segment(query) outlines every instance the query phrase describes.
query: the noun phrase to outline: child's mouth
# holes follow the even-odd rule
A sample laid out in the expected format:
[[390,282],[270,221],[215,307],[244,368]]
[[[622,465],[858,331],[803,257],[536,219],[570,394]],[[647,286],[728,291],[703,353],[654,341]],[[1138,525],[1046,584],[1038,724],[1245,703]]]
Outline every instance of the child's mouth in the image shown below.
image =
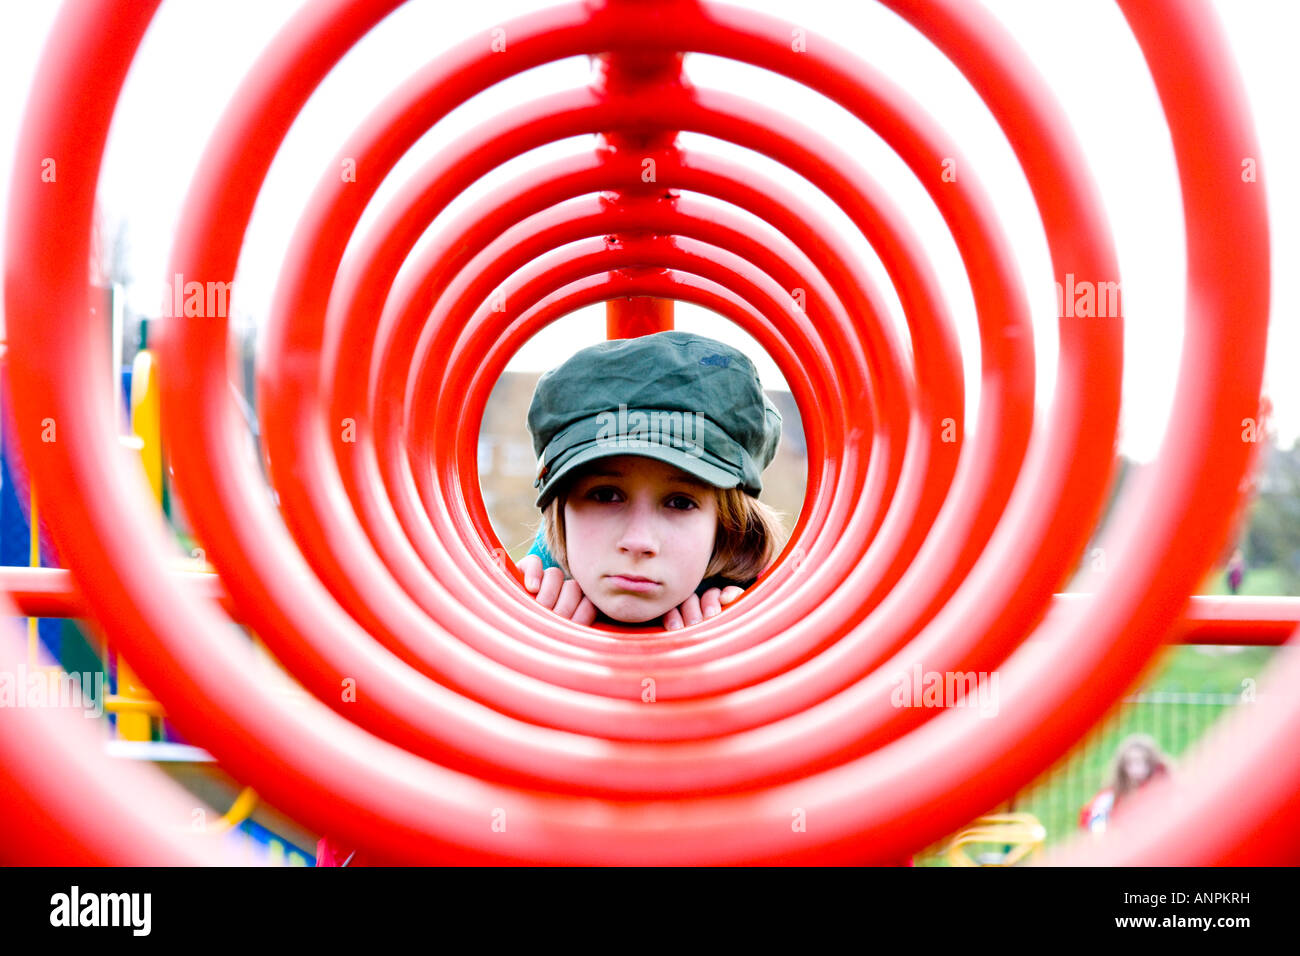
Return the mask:
[[658,587],[658,583],[649,579],[634,576],[630,577],[621,575],[608,575],[607,578],[611,585],[617,589],[643,593],[648,592]]

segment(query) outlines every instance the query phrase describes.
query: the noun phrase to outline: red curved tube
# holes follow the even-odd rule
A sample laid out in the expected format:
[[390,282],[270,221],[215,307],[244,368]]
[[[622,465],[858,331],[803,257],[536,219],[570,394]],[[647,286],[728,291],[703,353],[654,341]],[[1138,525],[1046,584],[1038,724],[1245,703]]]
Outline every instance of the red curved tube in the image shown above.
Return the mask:
[[[912,567],[851,634],[805,664],[825,665],[840,645],[866,646],[887,619],[925,622],[896,658],[784,722],[791,747],[866,715],[873,738],[802,763],[762,742],[779,724],[745,734],[657,743],[616,741],[519,723],[432,683],[375,645],[333,599],[277,522],[230,410],[224,375],[224,321],[172,322],[163,341],[166,427],[177,479],[234,601],[310,670],[295,675],[320,689],[354,678],[361,699],[385,683],[397,690],[364,707],[381,740],[325,705],[290,706],[252,679],[251,651],[228,640],[228,617],[184,588],[159,588],[172,560],[140,476],[123,468],[102,394],[107,387],[94,333],[81,322],[95,182],[117,94],[155,5],[101,2],[63,10],[42,60],[19,142],[19,168],[60,157],[60,189],[12,191],[6,248],[5,299],[19,437],[57,542],[87,606],[164,702],[174,723],[269,800],[389,861],[625,863],[889,861],[952,830],[1036,775],[1094,724],[1149,659],[1219,547],[1249,456],[1233,435],[1257,406],[1268,317],[1268,237],[1262,184],[1240,189],[1238,159],[1257,151],[1239,84],[1208,5],[1177,0],[1120,3],[1152,70],[1170,124],[1188,224],[1189,317],[1179,384],[1180,434],[1120,506],[1112,572],[1082,608],[1049,598],[1082,549],[1103,502],[1118,411],[1120,317],[1062,322],[1057,401],[1023,457],[989,458],[984,433],[968,442],[947,498]],[[512,21],[509,49],[485,59],[475,43],[453,50],[404,89],[417,98],[431,77],[446,78],[424,118],[500,79],[554,58],[588,52],[659,58],[686,49],[741,59],[782,73],[831,97],[887,136],[940,203],[965,258],[986,327],[1020,327],[1024,313],[978,188],[940,196],[925,164],[953,145],[921,116],[899,117],[896,90],[823,37],[792,51],[786,23],[733,8],[669,0],[647,18],[639,5],[591,0]],[[229,281],[260,182],[293,115],[335,61],[396,3],[326,0],[302,10],[267,50],[220,124],[195,179],[173,255],[174,270],[201,281]],[[1264,694],[1251,714],[1248,746],[1212,741],[1172,802],[1146,791],[1106,841],[1068,851],[1067,860],[1089,862],[1265,862],[1292,859],[1300,842],[1300,766],[1283,765],[1243,796],[1235,779],[1286,747],[1300,716],[1294,695]],[[980,7],[951,0],[891,1],[970,78],[1007,134],[1039,205],[1055,272],[1118,278],[1104,221],[1067,125],[1006,33]],[[65,749],[64,792],[40,777],[47,754],[0,734],[0,810],[18,812],[47,843],[15,845],[22,859],[167,861],[210,858],[141,815],[178,806],[158,777],[76,760],[84,740]],[[1007,704],[993,720],[955,708],[927,720],[883,714],[891,666],[903,661],[996,664]],[[721,265],[719,246],[682,239],[634,245],[624,259],[651,262],[650,249],[726,285],[681,287],[743,318],[761,300],[778,315],[776,282]],[[587,780],[605,771],[628,782],[657,758],[677,785],[677,798],[599,803],[581,783],[541,790],[500,782],[524,772],[548,778],[542,755],[559,750]],[[981,420],[1029,424],[1018,384],[1001,382],[1028,339],[985,350]],[[755,589],[718,637],[808,610],[781,567]],[[423,718],[418,701],[466,737],[458,771],[401,750]],[[927,592],[913,571],[956,567],[934,541],[944,527],[970,527],[974,562],[951,593]],[[123,835],[92,833],[66,794],[103,792],[109,779],[126,781],[136,802],[105,807]],[[303,460],[271,462],[276,482],[309,481],[336,465],[327,443],[307,442]],[[597,278],[584,288],[555,289],[518,321],[546,322],[584,295],[620,287]],[[425,488],[462,534],[474,527],[454,492],[460,469]],[[1005,509],[989,515],[969,495],[973,488],[1011,489]],[[669,700],[642,721],[652,736],[682,721]],[[481,387],[470,365],[449,365],[437,385]],[[765,781],[747,792],[710,791],[726,776]],[[300,303],[324,317],[330,292],[325,281]],[[1300,680],[1300,659],[1284,654],[1274,679]],[[618,713],[617,700],[591,695],[590,713]],[[1208,829],[1200,821],[1232,799],[1236,810]],[[360,677],[333,668],[330,652],[365,668]],[[649,667],[681,646],[666,642],[644,654]],[[850,458],[864,447],[853,431],[835,452]],[[59,441],[40,441],[46,419],[57,423]],[[532,679],[511,671],[500,679],[524,689]],[[468,579],[489,586],[485,568],[471,564]],[[327,224],[333,211],[322,203],[308,215]],[[31,740],[58,723],[41,714]],[[77,125],[66,123],[65,101],[78,103]],[[256,568],[274,569],[274,582],[249,577]],[[599,249],[592,265],[623,261]],[[818,490],[829,497],[855,472]],[[729,769],[706,774],[704,756]]]

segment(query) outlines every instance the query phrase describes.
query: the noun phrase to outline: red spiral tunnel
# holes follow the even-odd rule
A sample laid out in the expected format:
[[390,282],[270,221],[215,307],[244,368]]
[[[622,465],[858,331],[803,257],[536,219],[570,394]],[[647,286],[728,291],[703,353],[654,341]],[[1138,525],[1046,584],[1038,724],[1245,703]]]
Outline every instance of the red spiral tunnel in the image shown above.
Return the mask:
[[[59,157],[58,189],[12,189],[5,286],[13,401],[21,439],[52,533],[88,609],[188,737],[278,808],[385,861],[469,863],[833,863],[897,861],[986,811],[1056,761],[1108,711],[1156,652],[1224,540],[1248,459],[1239,421],[1257,410],[1268,323],[1268,228],[1262,183],[1241,183],[1240,158],[1259,154],[1237,75],[1207,2],[1119,0],[1163,103],[1179,171],[1187,233],[1188,301],[1178,393],[1182,430],[1119,505],[1110,571],[1087,600],[1052,602],[1092,535],[1109,489],[1120,403],[1123,317],[1060,320],[1060,364],[1051,412],[1035,422],[1032,326],[1009,243],[962,149],[898,85],[823,36],[791,44],[791,24],[736,7],[693,0],[582,0],[507,22],[499,46],[472,37],[397,87],[326,164],[283,262],[258,366],[259,412],[273,500],[228,394],[224,318],[169,318],[160,342],[165,436],[177,490],[230,598],[230,611],[181,580],[170,541],[143,484],[116,447],[95,332],[87,324],[85,269],[100,162],[122,83],[158,4],[89,0],[62,10],[27,106],[17,168]],[[778,362],[798,403],[809,441],[807,501],[780,561],[726,614],[675,634],[578,627],[541,608],[523,590],[489,522],[477,479],[476,440],[488,395],[514,351],[546,325],[582,306],[630,295],[695,302],[741,325]],[[183,833],[191,803],[157,776],[109,763],[75,719],[18,709],[0,712],[0,805],[16,825],[7,855],[28,862],[224,862],[219,849]],[[265,50],[217,123],[186,200],[167,272],[201,282],[231,282],[261,184],[296,115],[329,71],[399,0],[325,0],[304,6]],[[1265,691],[1249,716],[1248,745],[1211,743],[1177,785],[1152,785],[1106,839],[1066,851],[1071,863],[1260,863],[1291,859],[1300,847],[1300,765],[1273,762],[1247,794],[1234,784],[1300,728],[1300,700]],[[989,13],[959,0],[883,0],[958,66],[1003,128],[1035,197],[1055,272],[1118,282],[1118,262],[1100,202],[1068,123],[1023,55]],[[957,336],[925,249],[885,189],[828,138],[752,99],[687,83],[679,68],[692,51],[726,57],[779,73],[835,101],[886,140],[925,187],[955,240],[973,295],[980,329],[980,414],[968,424]],[[385,176],[431,126],[477,93],[535,66],[582,54],[604,58],[594,85],[523,103],[453,142],[398,190],[363,232],[358,225]],[[766,154],[829,195],[880,257],[907,319],[907,341],[887,322],[883,294],[829,225],[782,184],[674,138],[678,130],[702,133]],[[997,715],[893,706],[893,675],[923,671],[999,671],[1003,703]],[[417,249],[431,222],[479,179],[537,146],[594,133],[597,146],[500,185]],[[256,680],[251,649],[231,637],[231,618],[249,626],[314,699],[299,707]],[[1300,661],[1281,655],[1276,687],[1300,679]],[[19,660],[21,647],[6,634],[0,664]],[[964,175],[944,182],[937,171],[955,157]],[[1232,799],[1212,831],[1199,822]]]

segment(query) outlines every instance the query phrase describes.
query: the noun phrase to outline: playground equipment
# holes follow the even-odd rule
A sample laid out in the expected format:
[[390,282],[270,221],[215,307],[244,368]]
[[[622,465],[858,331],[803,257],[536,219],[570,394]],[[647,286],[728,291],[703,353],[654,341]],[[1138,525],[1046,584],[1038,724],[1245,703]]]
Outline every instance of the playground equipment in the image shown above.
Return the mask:
[[[952,866],[1012,866],[1027,858],[1033,859],[1041,850],[1046,838],[1046,830],[1033,815],[1022,813],[989,814],[976,820],[972,826],[963,830],[952,839],[946,852],[946,858]],[[1001,844],[1002,850],[971,855],[968,848],[988,844]]]
[[[1129,686],[1171,631],[1220,547],[1250,458],[1240,423],[1257,412],[1268,316],[1268,235],[1262,182],[1242,182],[1241,158],[1259,155],[1236,74],[1208,3],[1120,0],[1164,104],[1179,170],[1188,239],[1188,304],[1175,437],[1119,506],[1108,573],[1090,598],[1053,600],[1086,545],[1105,500],[1119,410],[1122,317],[1061,318],[1058,388],[1048,421],[1034,427],[1032,326],[990,200],[959,147],[896,86],[841,47],[765,15],[691,0],[591,0],[548,8],[466,41],[396,89],[326,165],[285,259],[259,364],[259,416],[275,507],[228,392],[224,314],[189,314],[166,321],[159,344],[163,430],[178,492],[227,598],[223,606],[182,575],[138,465],[116,449],[85,316],[85,264],[101,153],[120,87],[157,4],[97,1],[62,10],[27,106],[16,168],[57,157],[59,189],[33,189],[17,176],[10,205],[5,289],[13,396],[23,448],[68,574],[46,588],[85,603],[181,730],[267,801],[381,860],[413,862],[724,863],[893,862],[974,820],[1063,754]],[[631,640],[549,616],[518,586],[478,494],[474,445],[486,396],[515,348],[548,322],[582,305],[610,300],[611,332],[626,335],[665,325],[668,298],[702,303],[744,326],[778,362],[800,406],[809,444],[808,500],[781,561],[725,615],[682,632]],[[221,862],[222,849],[180,831],[193,802],[141,768],[112,764],[69,714],[0,711],[0,808],[16,825],[8,857],[42,862]],[[295,114],[331,68],[398,0],[325,0],[302,7],[255,64],[214,131],[186,202],[167,273],[209,289],[231,282],[260,184]],[[1106,838],[1068,851],[1072,862],[1259,863],[1293,859],[1300,846],[1300,764],[1274,761],[1300,726],[1300,700],[1264,688],[1252,710],[1249,746],[1209,746],[1175,789],[1153,784]],[[1003,127],[1036,197],[1057,277],[1120,278],[1101,207],[1068,126],[1016,46],[980,6],[954,0],[886,0],[960,67]],[[830,142],[756,102],[681,82],[683,53],[729,56],[780,73],[827,95],[877,131],[910,166],[946,219],[967,268],[979,316],[983,370],[979,427],[965,429],[960,353],[924,250],[886,194]],[[578,54],[599,58],[592,86],[523,104],[454,142],[396,195],[363,236],[355,226],[386,172],[433,123],[477,92],[533,66]],[[880,294],[817,216],[777,184],[674,139],[688,129],[753,147],[804,175],[834,199],[879,252],[909,319],[912,356],[884,320]],[[503,186],[443,232],[400,279],[398,269],[433,216],[480,176],[532,147],[582,133],[598,134],[597,147]],[[1000,671],[1000,712],[893,706],[894,674]],[[229,637],[233,613],[316,698],[295,704],[257,679],[252,650]],[[1295,628],[1295,608],[1277,602],[1243,614],[1274,634]],[[1272,677],[1283,687],[1300,680],[1300,659],[1284,654]],[[939,178],[946,157],[964,171],[955,182]],[[18,653],[6,635],[0,667]]]

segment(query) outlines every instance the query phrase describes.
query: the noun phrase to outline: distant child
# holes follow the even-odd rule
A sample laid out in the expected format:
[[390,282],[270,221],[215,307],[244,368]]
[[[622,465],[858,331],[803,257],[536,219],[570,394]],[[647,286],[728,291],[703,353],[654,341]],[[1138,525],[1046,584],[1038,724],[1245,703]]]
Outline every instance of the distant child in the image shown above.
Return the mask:
[[755,366],[742,352],[715,340],[678,330],[604,342],[582,350],[539,378],[527,417],[539,463],[536,506],[543,512],[533,548],[520,563],[526,587],[545,606],[576,623],[661,621],[670,630],[716,615],[766,570],[783,544],[784,532],[777,512],[759,500],[762,472],[772,461],[780,440],[782,417],[764,393]]
[[1107,784],[1080,812],[1080,826],[1094,833],[1104,832],[1119,807],[1139,789],[1171,772],[1172,761],[1162,750],[1153,738],[1144,734],[1132,734],[1124,739],[1117,750],[1108,778]]
[[1228,583],[1231,594],[1237,595],[1243,582],[1245,570],[1245,563],[1243,553],[1238,549],[1234,551],[1228,566]]

